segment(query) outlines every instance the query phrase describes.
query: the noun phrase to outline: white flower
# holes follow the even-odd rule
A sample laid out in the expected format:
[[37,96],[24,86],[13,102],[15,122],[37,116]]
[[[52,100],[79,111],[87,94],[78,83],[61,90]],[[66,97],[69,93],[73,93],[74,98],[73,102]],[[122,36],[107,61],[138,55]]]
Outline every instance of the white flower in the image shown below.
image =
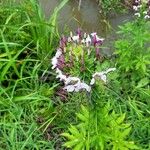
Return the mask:
[[147,14],[147,11],[143,11],[143,14]]
[[141,13],[135,13],[134,15],[138,17],[142,16],[139,14]]
[[107,76],[104,74],[102,74],[99,76],[102,81],[104,81],[105,84],[107,81]]
[[62,55],[62,51],[59,49],[58,49],[55,55],[56,58],[58,58]]
[[140,0],[135,0],[135,3],[138,3],[139,1]]
[[91,33],[91,35],[92,37],[98,34],[95,32]]
[[84,32],[84,38],[88,37],[87,36],[86,32],[85,34]]
[[74,82],[77,83],[75,82],[80,82],[80,79],[77,77],[68,77],[65,81],[65,85],[66,85],[70,84]]
[[58,78],[61,80],[59,81],[65,81],[67,79],[66,75],[63,75],[61,70],[57,68],[56,71],[57,74],[59,74],[55,77]]
[[69,92],[73,92],[75,88],[74,85],[68,85],[63,88],[63,89],[68,91]]
[[138,9],[138,7],[137,6],[133,6],[133,10],[137,11]]
[[150,19],[150,16],[149,15],[145,15],[144,19]]
[[57,60],[62,54],[62,53],[61,49],[57,49],[55,56],[52,58],[52,69],[55,69],[57,66],[58,60]]
[[52,60],[52,69],[55,69],[57,66],[58,61],[56,57],[53,57]]
[[79,35],[75,35],[77,36],[73,36],[72,39],[73,41],[78,42],[79,42]]
[[86,44],[87,48],[92,41],[90,37],[90,35],[86,35],[88,36],[81,40],[82,45],[83,44]]
[[85,83],[81,82],[82,83],[78,83],[77,90],[81,90],[84,89],[88,92],[92,91],[91,90],[91,87]]
[[60,69],[56,68],[56,73],[58,74],[62,74],[62,71]]
[[116,68],[109,68],[108,70],[100,72],[97,72],[92,75],[93,78],[91,80],[90,85],[93,85],[95,82],[95,78],[97,77],[101,79],[103,81],[104,81],[105,84],[107,81],[107,76],[106,76],[108,73],[116,70]]
[[96,40],[98,41],[102,41],[103,43],[104,39],[105,38],[99,38],[96,34]]
[[68,42],[71,42],[72,41],[70,36],[69,38],[68,36]]
[[83,39],[81,41],[82,44],[86,43],[86,41],[87,40]]
[[90,83],[90,85],[94,85],[95,81],[95,79],[93,77]]
[[60,81],[63,81],[64,79],[64,81],[68,78],[66,76],[62,74],[59,74],[55,77],[60,79]]
[[86,46],[88,47],[91,42],[91,39],[89,35],[88,35],[86,39],[85,40]]
[[77,84],[71,85],[66,85],[63,89],[68,91],[69,92],[75,92],[73,91],[78,92],[83,89],[84,89],[88,92],[92,91],[91,90],[91,87],[85,83],[78,81],[80,82],[75,83]]
[[114,71],[117,69],[115,68],[110,68],[104,72],[106,73],[104,74],[110,73],[108,72]]
[[93,76],[93,78],[98,77],[103,81],[106,83],[107,79],[106,74],[106,72],[96,72]]

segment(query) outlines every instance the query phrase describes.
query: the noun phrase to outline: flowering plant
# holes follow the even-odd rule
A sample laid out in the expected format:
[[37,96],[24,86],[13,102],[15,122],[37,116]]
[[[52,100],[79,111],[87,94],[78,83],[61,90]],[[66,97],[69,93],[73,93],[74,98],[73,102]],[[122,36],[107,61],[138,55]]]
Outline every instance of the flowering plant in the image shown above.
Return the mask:
[[95,83],[95,79],[100,79],[105,83],[107,82],[106,75],[110,72],[115,70],[115,68],[110,68],[107,70],[99,72],[96,72],[96,67],[98,62],[102,61],[102,57],[100,53],[100,49],[102,44],[103,44],[104,39],[99,37],[96,33],[87,34],[82,32],[79,28],[76,33],[77,34],[73,36],[72,32],[71,32],[69,37],[62,36],[59,47],[56,52],[55,56],[52,59],[52,69],[55,69],[57,76],[55,77],[61,80],[59,81],[63,81],[64,85],[65,85],[63,89],[68,91],[69,92],[73,92],[73,91],[77,92],[84,89],[88,92],[92,91],[91,90],[91,86]]
[[150,0],[134,0],[133,4],[133,8],[135,11],[135,15],[139,17],[144,17],[144,19],[150,19]]

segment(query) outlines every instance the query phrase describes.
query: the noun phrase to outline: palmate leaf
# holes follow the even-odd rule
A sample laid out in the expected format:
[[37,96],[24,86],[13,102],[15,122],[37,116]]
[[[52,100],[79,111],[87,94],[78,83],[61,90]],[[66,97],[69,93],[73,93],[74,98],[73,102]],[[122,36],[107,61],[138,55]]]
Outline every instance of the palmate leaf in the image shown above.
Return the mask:
[[72,125],[71,126],[69,129],[70,133],[71,134],[67,133],[62,133],[61,135],[67,138],[69,140],[62,145],[69,148],[73,148],[73,150],[83,150],[81,149],[85,146],[86,142],[86,137],[85,139],[86,135],[85,137],[86,131],[82,127],[78,129],[78,128]]
[[89,112],[82,104],[81,107],[81,112],[76,114],[79,119],[84,122],[87,122],[89,119]]
[[85,145],[89,145],[86,139],[87,139],[87,130],[86,126],[87,128],[87,123],[89,120],[89,112],[82,104],[81,108],[81,112],[76,114],[79,119],[80,119],[81,123],[76,126],[72,125],[68,129],[70,133],[62,133],[61,135],[67,138],[69,140],[62,145],[69,148],[73,148],[73,150],[81,150],[85,147],[87,146]]
[[87,121],[87,119],[83,114],[77,113],[77,117],[82,121]]
[[[62,145],[69,148],[75,147],[74,146],[76,145],[80,142],[81,145],[81,142],[77,139],[69,141]],[[83,145],[84,145],[84,144],[83,143]]]
[[85,144],[81,142],[77,144],[73,149],[74,150],[83,150],[84,145]]
[[122,137],[122,138],[126,138],[126,136],[128,136],[131,130],[131,127],[130,127],[126,129],[121,133]]
[[76,137],[75,136],[68,133],[62,133],[61,135],[65,137],[70,140],[74,140]]
[[79,131],[75,126],[71,125],[69,129],[70,133],[75,136],[80,136],[80,132]]
[[123,114],[119,117],[118,117],[116,121],[118,125],[119,124],[123,123],[123,122],[125,118],[125,113]]
[[[77,117],[79,118],[79,123],[76,125],[71,125],[69,128],[69,133],[64,133],[61,135],[65,137],[69,140],[63,145],[66,147],[71,148],[74,150],[82,150],[86,149],[87,150],[94,149],[98,149],[102,150],[106,149],[123,150],[138,149],[138,148],[133,142],[127,141],[127,138],[131,130],[131,128],[130,124],[124,123],[125,115],[125,114],[120,115],[116,114],[113,110],[110,114],[109,111],[111,109],[109,104],[108,104],[103,108],[101,108],[96,114],[93,109],[91,112],[85,107],[81,105],[81,109],[82,109],[80,113],[77,113]],[[89,117],[89,112],[90,114],[91,113],[91,117]]]

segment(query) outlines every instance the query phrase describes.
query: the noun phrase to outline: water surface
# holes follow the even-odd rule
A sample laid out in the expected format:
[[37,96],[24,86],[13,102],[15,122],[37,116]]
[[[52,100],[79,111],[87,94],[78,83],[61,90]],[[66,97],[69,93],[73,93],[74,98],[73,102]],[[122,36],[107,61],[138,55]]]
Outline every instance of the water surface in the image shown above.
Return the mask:
[[[117,38],[115,32],[117,29],[119,24],[120,25],[127,21],[131,20],[132,14],[127,14],[121,15],[119,14],[112,17],[108,17],[107,21],[100,13],[100,8],[96,0],[81,0],[81,5],[79,9],[79,0],[70,0],[62,9],[58,17],[58,21],[59,29],[60,33],[64,32],[64,30],[72,31],[76,31],[77,28],[80,27],[86,32],[92,33],[90,32],[96,32],[102,37],[106,38],[106,42],[105,43],[108,41],[113,41]],[[56,6],[57,8],[58,4],[59,6],[60,0],[40,0],[40,3],[45,14],[48,19],[51,14],[52,14]],[[109,53],[111,50],[111,48],[110,48],[105,51]]]

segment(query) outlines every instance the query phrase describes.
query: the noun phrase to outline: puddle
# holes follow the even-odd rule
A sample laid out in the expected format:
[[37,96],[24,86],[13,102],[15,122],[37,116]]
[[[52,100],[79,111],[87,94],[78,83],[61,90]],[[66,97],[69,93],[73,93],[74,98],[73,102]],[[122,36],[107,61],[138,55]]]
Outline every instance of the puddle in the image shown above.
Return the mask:
[[[100,12],[98,4],[96,1],[97,0],[81,0],[81,6],[79,11],[79,0],[71,0],[64,6],[60,12],[58,19],[59,25],[60,30],[62,31],[66,28],[71,29],[69,30],[74,30],[78,27],[80,26],[84,31],[88,32],[92,32],[96,31],[104,36],[106,36],[109,30],[110,25],[113,29],[116,29],[116,26],[122,23],[123,23],[124,20],[129,20],[131,17],[132,16],[128,14],[124,15],[117,15],[113,17],[109,18],[108,19],[108,23],[101,14],[100,16],[99,10]],[[40,0],[41,5],[43,10],[44,11],[47,18],[52,14],[54,9],[60,2],[60,0]]]
[[[59,29],[60,33],[64,33],[62,32],[66,30],[71,31],[76,31],[77,28],[80,27],[86,32],[90,33],[93,32],[97,32],[100,36],[105,38],[106,39],[105,43],[109,43],[107,42],[108,40],[110,44],[109,46],[106,44],[108,48],[107,49],[105,52],[109,54],[112,53],[113,50],[111,48],[111,40],[112,42],[117,38],[115,32],[118,28],[118,25],[120,25],[127,21],[131,20],[133,15],[131,13],[129,14],[124,14],[118,15],[108,18],[107,22],[99,12],[100,11],[99,9],[98,2],[97,4],[96,0],[81,0],[81,4],[79,9],[79,0],[70,0],[62,9],[58,17],[58,21]],[[50,15],[51,14],[52,14],[54,9],[59,5],[60,1],[61,0],[40,0],[40,3],[45,14],[48,19]]]

